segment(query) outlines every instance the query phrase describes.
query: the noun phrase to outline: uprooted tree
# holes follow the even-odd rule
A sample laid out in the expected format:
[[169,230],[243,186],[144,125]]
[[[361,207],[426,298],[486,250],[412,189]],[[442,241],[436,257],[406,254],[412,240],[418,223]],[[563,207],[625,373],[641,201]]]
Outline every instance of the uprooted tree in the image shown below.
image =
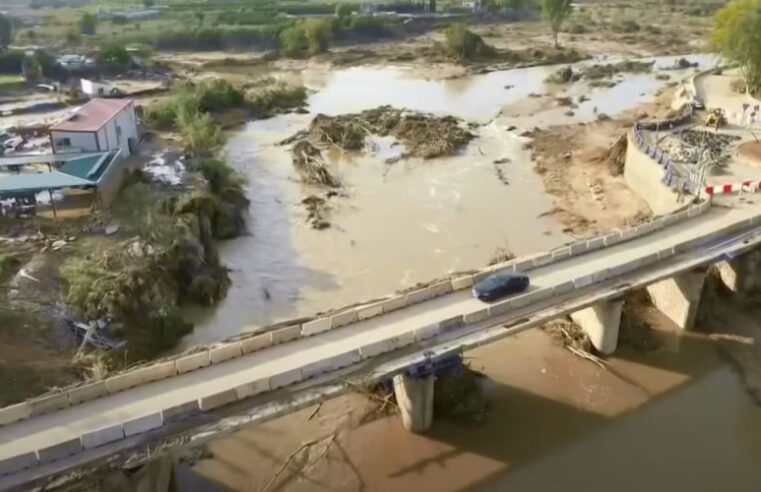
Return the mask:
[[746,83],[747,92],[756,93],[761,89],[761,0],[735,0],[718,12],[716,18],[716,24],[712,40],[714,46],[725,58],[739,64],[741,70]]
[[544,18],[548,21],[553,34],[555,48],[559,48],[558,35],[564,22],[568,17],[572,10],[571,0],[542,0],[542,11]]

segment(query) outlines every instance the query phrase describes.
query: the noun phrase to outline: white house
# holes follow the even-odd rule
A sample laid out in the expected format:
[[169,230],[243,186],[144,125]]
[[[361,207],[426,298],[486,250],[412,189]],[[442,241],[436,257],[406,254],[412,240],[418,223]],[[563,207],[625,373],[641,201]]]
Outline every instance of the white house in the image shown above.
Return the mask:
[[137,120],[133,99],[106,99],[96,98],[91,100],[65,119],[50,128],[50,134],[51,142],[54,153],[76,152],[93,152],[114,150],[120,148],[124,157],[137,151],[139,140]]

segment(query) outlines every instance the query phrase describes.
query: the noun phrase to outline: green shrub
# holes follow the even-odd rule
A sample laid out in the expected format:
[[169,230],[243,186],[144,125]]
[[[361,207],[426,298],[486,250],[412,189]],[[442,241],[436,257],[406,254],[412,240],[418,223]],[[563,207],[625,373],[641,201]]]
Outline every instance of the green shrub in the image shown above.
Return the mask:
[[308,46],[308,42],[304,31],[300,25],[293,25],[280,32],[279,39],[280,40],[279,49],[282,55],[293,57],[302,55],[306,50]]
[[258,89],[251,91],[248,95],[248,102],[249,106],[263,114],[268,115],[281,110],[296,108],[304,105],[307,96],[306,89],[302,86],[293,86],[278,81],[277,83]]
[[310,18],[302,21],[303,28],[307,42],[309,54],[313,55],[325,52],[328,48],[332,35],[332,29],[331,24],[327,19],[314,18]]
[[640,25],[635,21],[631,19],[619,19],[612,25],[612,29],[616,32],[625,33],[629,33],[638,32],[640,29]]
[[240,107],[244,102],[245,97],[242,91],[234,86],[224,79],[214,79],[205,81],[198,85],[195,92],[195,96],[197,100],[197,107],[199,111],[206,112],[224,110]]
[[449,26],[446,30],[446,48],[450,54],[461,60],[471,60],[486,56],[493,54],[493,48],[486,44],[481,37],[468,30],[464,24],[456,23]]
[[126,67],[132,63],[132,57],[127,51],[124,46],[115,43],[106,45],[99,53],[98,58],[99,63],[104,66],[110,68],[122,68]]

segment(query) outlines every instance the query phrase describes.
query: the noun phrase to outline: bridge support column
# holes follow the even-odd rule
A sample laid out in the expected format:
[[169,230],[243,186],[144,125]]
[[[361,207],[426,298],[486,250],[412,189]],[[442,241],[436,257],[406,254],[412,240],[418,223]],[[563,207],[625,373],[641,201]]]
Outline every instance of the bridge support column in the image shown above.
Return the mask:
[[705,268],[681,273],[674,277],[660,281],[647,287],[649,293],[655,306],[682,329],[691,330],[694,326],[706,273]]
[[604,354],[612,354],[616,349],[618,338],[623,300],[615,300],[602,302],[588,308],[575,312],[570,315],[572,319],[589,337],[591,342],[595,349]]
[[422,377],[413,377],[406,373],[394,375],[393,384],[397,403],[400,409],[403,425],[408,430],[415,433],[423,433],[431,428],[433,417],[434,375],[432,374]]
[[756,293],[761,286],[757,274],[761,261],[761,251],[752,251],[727,261],[723,261],[716,264],[719,275],[722,281],[727,288],[734,293],[742,297],[752,293]]

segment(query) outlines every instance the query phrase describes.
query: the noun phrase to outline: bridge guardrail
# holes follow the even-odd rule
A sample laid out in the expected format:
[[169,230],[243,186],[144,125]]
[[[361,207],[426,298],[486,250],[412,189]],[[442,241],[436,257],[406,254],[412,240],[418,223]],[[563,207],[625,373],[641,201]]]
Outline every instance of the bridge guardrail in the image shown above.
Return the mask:
[[[83,451],[101,446],[156,429],[175,420],[194,413],[211,410],[273,390],[310,379],[317,376],[353,365],[381,354],[393,351],[481,321],[489,316],[501,315],[515,309],[620,275],[677,253],[689,250],[691,246],[690,242],[675,248],[667,248],[642,258],[638,258],[618,267],[604,270],[594,275],[581,277],[556,286],[539,289],[511,298],[426,326],[418,328],[412,332],[370,343],[355,350],[348,351],[301,368],[290,370],[241,384],[232,389],[228,389],[135,418],[122,423],[83,433],[80,437],[0,461],[0,476],[17,472],[38,465],[65,458]],[[673,220],[681,220],[706,210],[711,204],[707,201],[676,214]],[[712,237],[760,222],[761,218],[756,217],[723,228],[713,233]],[[190,365],[204,364],[211,363],[210,351],[187,355],[183,358],[197,357],[197,361]],[[170,375],[169,365],[165,362],[153,373],[143,375],[144,379]],[[6,411],[15,407],[17,412],[30,416],[32,407],[29,401],[2,410]],[[225,357],[235,357],[238,347],[233,345],[236,350],[227,349],[217,352]],[[641,230],[651,230],[657,221],[637,226]],[[660,227],[665,227],[667,220],[660,220]],[[619,233],[617,240],[624,241]]]
[[338,310],[321,317],[303,320],[295,324],[280,323],[273,328],[238,336],[234,339],[229,339],[213,346],[134,368],[99,381],[83,383],[0,409],[0,425],[4,425],[83,403],[127,389],[189,372],[212,364],[216,364],[276,345],[341,327],[390,312],[456,291],[468,289],[480,280],[498,272],[519,271],[529,271],[574,256],[586,253],[643,235],[705,212],[710,206],[710,201],[704,201],[685,210],[657,218],[647,223],[623,230],[592,238],[575,241],[550,251],[497,264],[473,273],[457,275],[447,279],[434,282],[427,286],[343,310]]

